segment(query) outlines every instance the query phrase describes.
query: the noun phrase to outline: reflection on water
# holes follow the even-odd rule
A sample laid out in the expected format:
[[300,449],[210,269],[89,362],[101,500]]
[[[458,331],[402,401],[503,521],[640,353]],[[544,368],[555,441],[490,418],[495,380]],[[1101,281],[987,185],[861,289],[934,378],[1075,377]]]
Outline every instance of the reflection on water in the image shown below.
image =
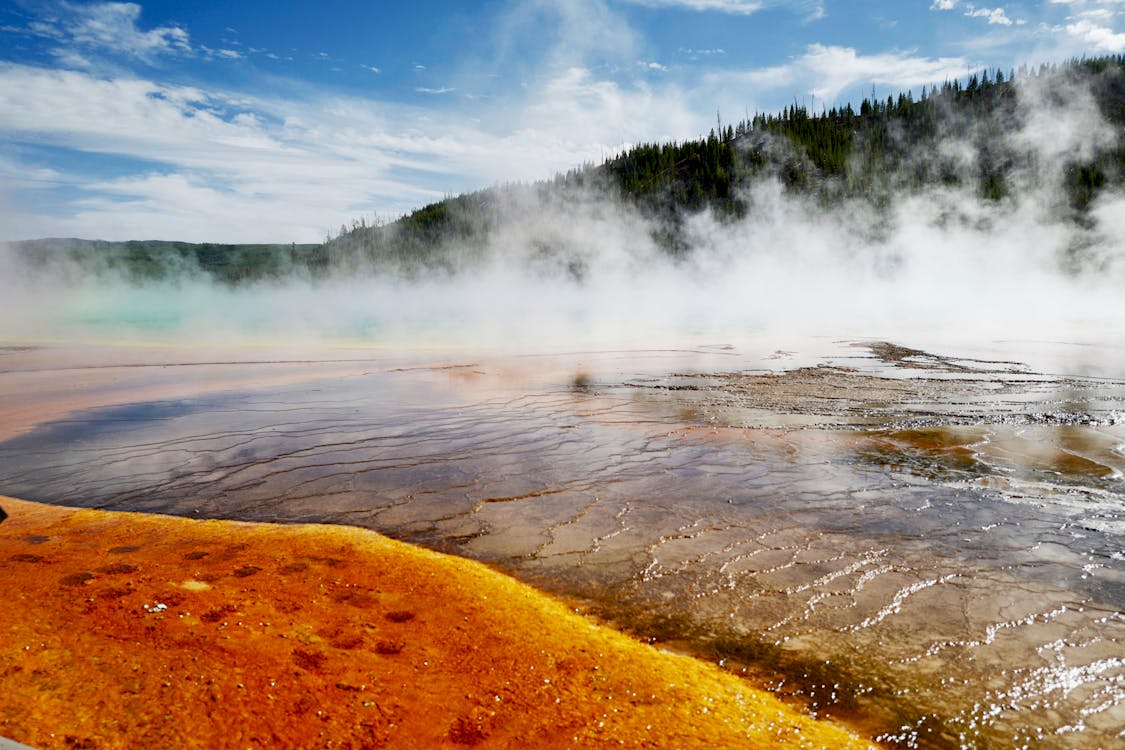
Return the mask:
[[742,355],[735,351],[581,354],[544,361],[375,371],[363,377],[90,411],[0,444],[0,492],[45,501],[211,517],[356,524],[495,564],[550,591],[582,599],[592,611],[640,635],[696,651],[808,701],[813,710],[850,718],[886,741],[906,747],[1109,747],[1125,738],[1125,381],[1039,374],[1018,363],[943,357],[885,343],[842,347],[816,364]]

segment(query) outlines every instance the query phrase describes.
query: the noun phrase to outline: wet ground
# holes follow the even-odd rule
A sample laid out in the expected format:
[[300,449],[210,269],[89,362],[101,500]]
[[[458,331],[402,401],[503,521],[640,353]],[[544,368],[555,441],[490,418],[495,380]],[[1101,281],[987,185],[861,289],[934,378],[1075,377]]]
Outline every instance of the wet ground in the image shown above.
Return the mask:
[[[373,355],[328,377],[261,383],[261,368],[237,387],[124,404],[77,412],[0,443],[0,493],[50,502],[205,517],[346,523],[488,562],[544,589],[573,598],[625,630],[694,651],[902,747],[1111,747],[1125,740],[1125,375],[1121,350],[1066,344],[996,344],[932,349],[879,341],[816,341],[784,350],[757,344],[499,357]],[[0,379],[23,371],[16,351]]]

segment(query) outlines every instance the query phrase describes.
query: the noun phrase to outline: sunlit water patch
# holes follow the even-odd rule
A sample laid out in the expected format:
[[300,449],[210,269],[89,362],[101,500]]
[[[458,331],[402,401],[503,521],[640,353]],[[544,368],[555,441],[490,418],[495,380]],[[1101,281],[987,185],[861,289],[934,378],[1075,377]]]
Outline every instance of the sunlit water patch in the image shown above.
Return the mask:
[[846,717],[885,741],[907,747],[1108,747],[1122,741],[1125,724],[1125,382],[1110,378],[1043,374],[1017,361],[941,356],[892,344],[839,345],[817,365],[785,352],[752,356],[724,347],[674,352],[608,352],[416,369],[375,368],[362,377],[88,411],[0,444],[0,492],[46,501],[207,517],[356,524],[491,563],[551,591],[579,599],[594,612],[644,637],[695,651],[807,702],[812,710]]

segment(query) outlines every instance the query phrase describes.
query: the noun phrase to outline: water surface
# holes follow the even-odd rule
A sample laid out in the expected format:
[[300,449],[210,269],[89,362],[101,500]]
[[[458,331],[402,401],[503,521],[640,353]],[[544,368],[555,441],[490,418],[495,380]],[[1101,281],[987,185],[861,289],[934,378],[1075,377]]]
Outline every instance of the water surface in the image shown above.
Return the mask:
[[1118,349],[1049,343],[948,346],[939,352],[890,342],[817,340],[784,350],[752,343],[502,357],[371,357],[370,366],[325,378],[231,389],[82,411],[0,443],[0,493],[50,502],[206,517],[349,523],[494,564],[646,638],[699,653],[806,702],[813,711],[845,717],[884,741],[905,747],[1111,747],[1125,739],[1125,374]]

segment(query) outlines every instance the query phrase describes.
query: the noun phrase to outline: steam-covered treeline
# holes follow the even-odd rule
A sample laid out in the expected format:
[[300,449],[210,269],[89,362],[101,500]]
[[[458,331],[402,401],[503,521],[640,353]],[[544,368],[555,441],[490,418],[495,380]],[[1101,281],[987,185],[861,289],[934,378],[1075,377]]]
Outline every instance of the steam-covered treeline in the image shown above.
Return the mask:
[[[850,104],[814,112],[800,104],[724,126],[720,120],[707,137],[678,143],[640,144],[599,166],[589,165],[537,184],[497,187],[431,204],[389,225],[353,224],[327,243],[332,262],[412,272],[420,268],[456,269],[481,253],[501,220],[512,220],[511,204],[545,206],[552,209],[580,204],[592,193],[638,209],[658,246],[675,256],[690,252],[690,243],[683,230],[685,220],[706,210],[720,220],[737,220],[754,211],[751,185],[769,178],[780,183],[788,195],[829,206],[856,199],[877,212],[900,198],[929,188],[949,188],[983,202],[1001,203],[1028,187],[1043,192],[1045,181],[1059,181],[1047,191],[1056,203],[1042,207],[1060,221],[1083,224],[1092,201],[1105,190],[1125,180],[1125,56],[1108,56],[1031,69],[982,71],[968,78],[885,98],[864,99],[857,110]],[[1097,144],[1046,155],[1055,145],[1038,142],[1034,130],[1050,140],[1051,119],[1060,127],[1110,128],[1106,138],[1079,138],[1076,142]],[[537,238],[533,254],[549,254],[550,238]],[[1064,125],[1058,116],[1067,111],[1075,116]]]
[[[990,71],[912,92],[814,111],[797,102],[776,114],[759,114],[735,124],[717,123],[708,136],[683,142],[638,145],[600,165],[589,164],[540,183],[499,186],[439,201],[392,222],[357,220],[321,245],[195,245],[166,242],[105,243],[76,240],[47,240],[17,243],[16,250],[34,268],[93,275],[109,272],[133,280],[169,280],[186,271],[228,284],[294,276],[310,278],[365,273],[413,277],[474,267],[494,255],[497,244],[518,245],[521,260],[581,278],[591,248],[575,247],[612,224],[637,220],[629,229],[676,259],[692,253],[691,220],[705,213],[721,224],[755,217],[755,185],[778,184],[784,195],[815,211],[857,200],[874,225],[905,198],[929,190],[955,191],[958,198],[999,206],[1034,192],[1049,220],[1088,231],[1096,221],[1090,211],[1098,196],[1125,181],[1125,56],[1106,56],[1032,70]],[[598,229],[584,233],[568,231],[566,216],[595,217]],[[536,228],[520,233],[520,224]]]
[[[1106,121],[1119,130],[1125,127],[1125,55],[1072,62],[1063,66],[1043,66],[1035,73],[1023,68],[1005,75],[1000,69],[971,75],[965,85],[955,81],[923,88],[917,99],[911,91],[884,99],[864,99],[857,112],[850,104],[813,113],[797,103],[776,115],[759,115],[711,134],[705,139],[678,144],[647,144],[635,148],[604,165],[622,192],[655,211],[699,210],[705,208],[739,215],[748,208],[735,188],[764,174],[778,177],[789,190],[813,193],[826,199],[866,196],[876,199],[886,192],[918,189],[933,184],[972,187],[983,200],[1001,200],[1011,192],[1013,174],[1032,167],[1037,154],[1008,140],[1037,107],[1064,106],[1079,92],[1091,94]],[[1068,195],[1076,211],[1087,207],[1094,195],[1110,181],[1120,182],[1125,166],[1125,143],[1092,155],[1077,155],[1066,168]],[[1038,103],[1024,101],[1021,109],[1017,89],[1021,81],[1047,99]],[[971,149],[976,159],[964,160],[964,151],[942,148],[953,141]]]
[[55,276],[82,275],[86,276],[113,275],[133,282],[171,280],[183,275],[205,274],[216,281],[232,284],[287,276],[294,273],[318,275],[328,272],[327,253],[323,244],[239,244],[193,243],[149,240],[120,242],[66,238],[33,240],[15,243],[18,254],[30,272]]

